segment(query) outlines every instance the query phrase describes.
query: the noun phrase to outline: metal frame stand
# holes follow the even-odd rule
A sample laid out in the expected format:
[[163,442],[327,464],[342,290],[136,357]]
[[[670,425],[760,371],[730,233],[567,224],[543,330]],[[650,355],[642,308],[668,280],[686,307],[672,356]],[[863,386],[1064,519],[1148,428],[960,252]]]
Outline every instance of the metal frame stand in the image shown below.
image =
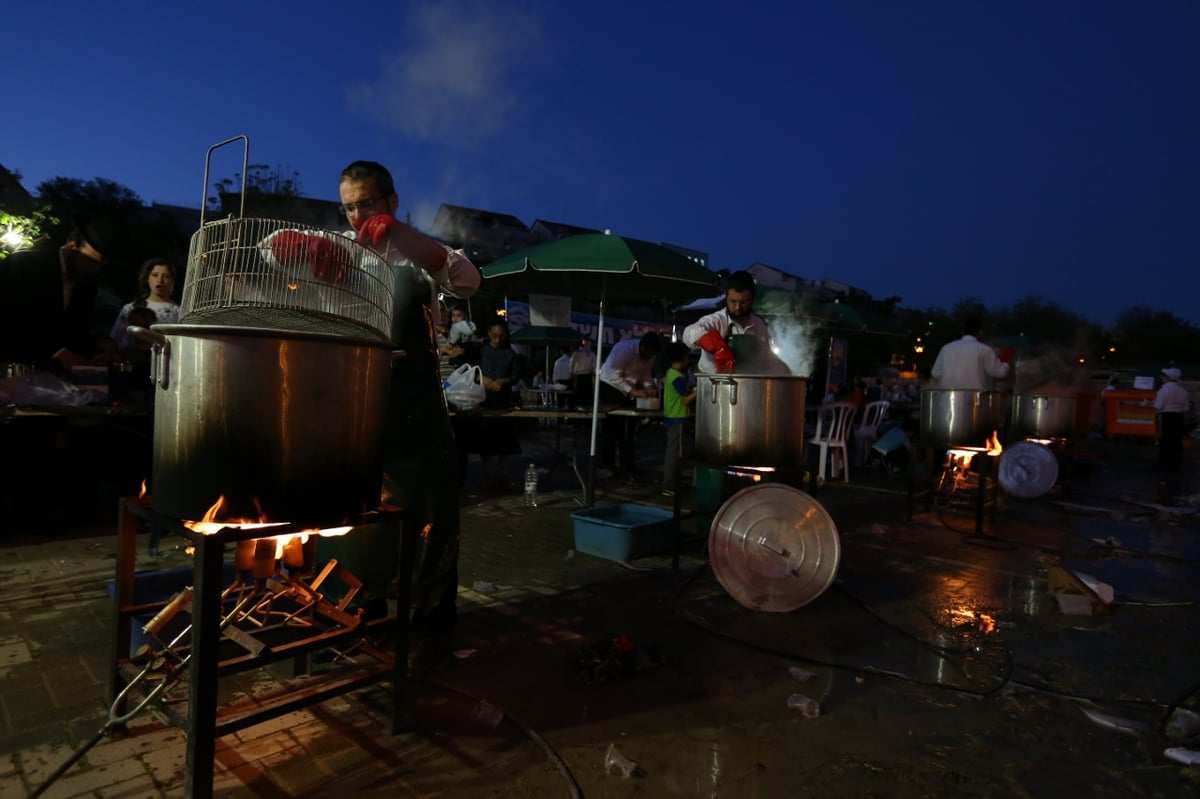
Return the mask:
[[[125,499],[120,501],[115,585],[113,659],[109,699],[114,705],[137,671],[128,656],[135,616],[164,607],[167,602],[134,603],[134,574],[138,520],[144,520],[189,538],[194,547],[192,621],[188,663],[188,698],[186,708],[164,707],[170,719],[187,734],[184,797],[212,796],[216,738],[367,685],[390,679],[393,686],[392,734],[400,732],[407,724],[407,665],[411,579],[417,536],[403,511],[376,511],[355,520],[355,525],[398,525],[398,613],[354,627],[330,629],[304,640],[263,649],[258,653],[221,660],[223,571],[225,543],[262,538],[264,530],[228,527],[209,534],[193,532],[178,520],[153,512],[149,499]],[[222,712],[218,705],[218,682],[221,674],[249,669],[290,658],[306,668],[310,651],[345,641],[355,643],[377,662],[332,670],[301,689],[270,699],[254,709]],[[391,656],[370,644],[366,633],[386,629],[395,632],[395,646]],[[305,528],[292,525],[268,528],[270,536],[301,532]]]

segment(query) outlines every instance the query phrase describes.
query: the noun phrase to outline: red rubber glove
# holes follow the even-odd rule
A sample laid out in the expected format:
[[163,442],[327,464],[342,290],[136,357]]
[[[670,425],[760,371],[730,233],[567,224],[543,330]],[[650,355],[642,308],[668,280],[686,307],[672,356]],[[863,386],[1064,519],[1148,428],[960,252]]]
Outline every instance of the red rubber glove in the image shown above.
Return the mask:
[[701,337],[697,343],[704,350],[712,354],[718,373],[731,373],[735,366],[735,356],[724,339],[717,330],[710,330]]
[[318,280],[330,283],[335,283],[343,281],[351,266],[351,253],[335,241],[323,236],[310,234],[297,230],[282,230],[271,237],[270,244],[272,254],[280,266],[297,269],[307,266]]
[[357,237],[359,241],[373,246],[377,246],[387,239],[392,229],[399,224],[398,220],[389,214],[378,214],[367,219],[357,231]]
[[298,230],[282,230],[271,237],[270,244],[272,255],[281,266],[293,266],[299,264],[307,253],[310,236]]
[[1010,346],[1006,346],[1001,348],[998,354],[998,357],[1001,362],[1011,365],[1013,363],[1014,355],[1014,348]]
[[344,280],[351,267],[351,256],[348,250],[333,240],[320,236],[309,236],[306,254],[314,275],[317,279],[327,283],[339,283]]

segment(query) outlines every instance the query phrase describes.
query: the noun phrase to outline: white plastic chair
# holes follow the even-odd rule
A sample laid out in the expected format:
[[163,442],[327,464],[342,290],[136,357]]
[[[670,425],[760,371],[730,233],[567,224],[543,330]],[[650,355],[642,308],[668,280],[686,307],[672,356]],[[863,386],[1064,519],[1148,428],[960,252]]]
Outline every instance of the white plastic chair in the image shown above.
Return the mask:
[[864,412],[861,420],[854,432],[855,464],[860,466],[866,464],[870,449],[878,437],[878,427],[885,417],[890,406],[890,402],[885,400],[869,402],[864,408]]
[[808,443],[818,446],[818,480],[825,481],[828,462],[830,475],[834,477],[839,476],[839,464],[836,457],[840,452],[840,475],[845,482],[849,483],[849,464],[847,442],[851,429],[851,425],[857,406],[850,402],[836,402],[819,406],[815,433]]

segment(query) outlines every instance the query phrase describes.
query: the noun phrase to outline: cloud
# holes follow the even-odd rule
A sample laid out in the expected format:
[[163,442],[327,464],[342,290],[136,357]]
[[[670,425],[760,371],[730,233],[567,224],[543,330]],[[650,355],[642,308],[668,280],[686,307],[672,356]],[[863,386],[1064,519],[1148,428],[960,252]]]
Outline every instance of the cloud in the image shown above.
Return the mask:
[[419,3],[412,5],[397,49],[383,54],[377,79],[348,89],[349,111],[368,115],[412,140],[435,142],[445,146],[477,150],[498,134],[522,107],[518,87],[519,71],[538,50],[542,33],[538,20],[529,13],[506,8],[507,4],[481,2],[477,0],[453,0],[442,3]]

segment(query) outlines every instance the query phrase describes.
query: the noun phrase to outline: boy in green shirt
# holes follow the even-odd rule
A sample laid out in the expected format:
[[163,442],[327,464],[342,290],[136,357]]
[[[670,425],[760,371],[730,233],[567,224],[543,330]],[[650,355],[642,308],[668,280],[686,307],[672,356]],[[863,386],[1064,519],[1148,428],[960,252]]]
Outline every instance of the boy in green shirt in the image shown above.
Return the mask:
[[667,357],[670,367],[665,374],[662,406],[664,423],[666,430],[666,448],[664,462],[663,496],[674,496],[679,477],[679,461],[683,454],[684,437],[691,414],[690,407],[696,399],[695,387],[691,386],[687,373],[690,357],[690,349],[682,341],[670,343],[667,349]]

